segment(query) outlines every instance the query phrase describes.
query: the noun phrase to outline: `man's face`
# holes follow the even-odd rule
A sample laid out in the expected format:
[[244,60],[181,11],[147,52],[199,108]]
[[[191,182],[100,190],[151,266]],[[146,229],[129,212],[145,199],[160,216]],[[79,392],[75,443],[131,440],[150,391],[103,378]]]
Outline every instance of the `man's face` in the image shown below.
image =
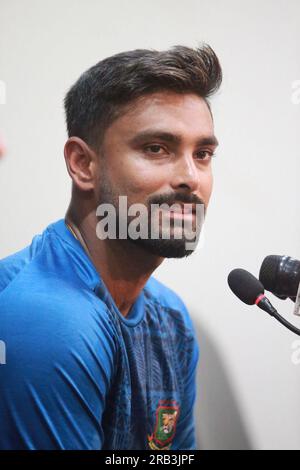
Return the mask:
[[[150,209],[150,203],[182,203],[203,204],[207,208],[211,194],[213,181],[211,163],[211,157],[217,145],[214,134],[212,117],[207,105],[203,99],[194,94],[180,94],[167,91],[147,95],[133,102],[123,115],[116,119],[105,132],[99,164],[99,171],[97,177],[98,203],[113,203],[116,207],[118,203],[118,196],[127,196],[128,206],[135,203],[144,204]],[[181,257],[190,254],[185,248],[184,236],[181,240],[172,238],[168,240],[163,239],[157,240],[146,239],[131,240],[151,252],[163,257]],[[182,215],[172,213],[170,219],[189,218],[195,220],[195,214]]]

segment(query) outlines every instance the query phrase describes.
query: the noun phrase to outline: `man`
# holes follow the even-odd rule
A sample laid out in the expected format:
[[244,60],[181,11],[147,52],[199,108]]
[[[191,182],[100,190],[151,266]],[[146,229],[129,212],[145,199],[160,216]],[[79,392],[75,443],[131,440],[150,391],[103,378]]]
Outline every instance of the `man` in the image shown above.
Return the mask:
[[[52,224],[25,249],[1,261],[0,287],[1,339],[6,344],[6,363],[0,366],[0,448],[8,449],[195,449],[195,435],[193,411],[198,348],[189,314],[179,296],[150,276],[165,258],[186,256],[194,250],[186,242],[197,239],[192,229],[198,224],[196,206],[207,208],[212,189],[211,160],[217,145],[210,108],[207,99],[221,84],[221,70],[217,57],[208,45],[197,49],[177,46],[167,51],[136,50],[115,55],[100,62],[83,74],[67,93],[65,100],[66,117],[69,137],[65,145],[65,159],[72,182],[72,197],[65,219]],[[159,237],[129,236],[134,220],[130,208],[137,204],[142,210],[164,203],[169,205],[163,211],[170,223],[168,238],[164,218],[153,219],[149,211],[144,225],[158,230]],[[111,207],[116,209],[116,225],[105,232],[101,223],[110,221],[105,214]],[[126,196],[129,219],[125,217],[118,203]],[[187,231],[177,222],[192,222]]]

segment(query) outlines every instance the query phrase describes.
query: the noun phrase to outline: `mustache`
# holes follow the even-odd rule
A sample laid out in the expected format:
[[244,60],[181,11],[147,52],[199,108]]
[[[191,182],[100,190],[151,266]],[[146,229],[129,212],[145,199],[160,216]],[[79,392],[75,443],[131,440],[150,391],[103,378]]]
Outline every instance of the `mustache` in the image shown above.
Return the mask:
[[196,195],[194,194],[181,193],[177,192],[179,193],[174,193],[157,195],[153,196],[148,199],[148,203],[149,205],[154,204],[160,204],[158,205],[165,203],[171,206],[172,205],[178,203],[202,204],[203,204],[206,211],[206,207],[204,201]]

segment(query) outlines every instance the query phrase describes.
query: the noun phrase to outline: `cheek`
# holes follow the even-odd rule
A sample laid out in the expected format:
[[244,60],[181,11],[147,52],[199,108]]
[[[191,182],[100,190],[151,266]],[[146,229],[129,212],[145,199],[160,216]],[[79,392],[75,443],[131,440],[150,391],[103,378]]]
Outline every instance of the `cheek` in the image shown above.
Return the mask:
[[161,167],[148,163],[136,161],[134,159],[130,162],[124,162],[119,166],[118,171],[112,174],[112,180],[117,190],[122,191],[124,195],[134,194],[139,195],[148,195],[154,192],[159,188],[164,185],[167,180],[169,173]]
[[205,201],[206,205],[207,205],[210,199],[213,187],[213,175],[211,170],[201,176],[202,177],[200,183],[200,192]]
[[147,196],[152,193],[157,192],[160,188],[164,187],[166,183],[166,179],[162,172],[154,171],[142,171],[133,175],[132,176],[131,183],[129,188],[132,194],[146,194]]

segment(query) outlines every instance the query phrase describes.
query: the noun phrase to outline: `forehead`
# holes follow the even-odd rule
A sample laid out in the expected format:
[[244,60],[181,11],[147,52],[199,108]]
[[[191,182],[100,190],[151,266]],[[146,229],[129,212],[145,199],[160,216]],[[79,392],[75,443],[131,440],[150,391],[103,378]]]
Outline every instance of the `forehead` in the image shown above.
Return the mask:
[[109,135],[115,132],[120,133],[125,133],[129,135],[133,135],[138,132],[149,127],[160,129],[161,127],[177,133],[194,133],[211,134],[213,133],[213,122],[211,113],[205,100],[197,95],[192,93],[180,94],[168,91],[162,91],[143,96],[135,100],[125,107],[122,113],[112,124],[108,130]]

